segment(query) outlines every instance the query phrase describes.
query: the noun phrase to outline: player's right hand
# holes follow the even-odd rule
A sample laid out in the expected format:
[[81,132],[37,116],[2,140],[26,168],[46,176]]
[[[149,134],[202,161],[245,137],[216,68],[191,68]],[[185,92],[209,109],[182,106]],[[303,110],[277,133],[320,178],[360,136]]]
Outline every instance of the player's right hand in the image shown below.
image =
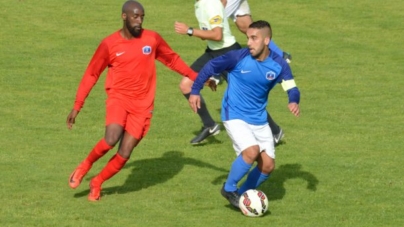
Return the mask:
[[67,117],[66,122],[66,123],[69,130],[71,130],[73,126],[74,122],[75,124],[75,119],[77,116],[79,112],[80,111],[78,111],[74,109],[73,108]]
[[189,104],[192,110],[196,113],[197,113],[197,110],[200,109],[200,95],[190,95],[189,99],[187,100],[189,100]]

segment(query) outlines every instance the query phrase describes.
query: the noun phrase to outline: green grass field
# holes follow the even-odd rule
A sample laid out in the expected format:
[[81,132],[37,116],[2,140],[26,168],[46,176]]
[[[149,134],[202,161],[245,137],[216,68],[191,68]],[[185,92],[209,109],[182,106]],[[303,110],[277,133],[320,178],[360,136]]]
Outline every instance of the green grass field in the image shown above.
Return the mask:
[[[1,90],[0,129],[0,226],[255,226],[378,226],[404,226],[403,132],[404,114],[404,53],[403,48],[404,26],[404,2],[396,0],[289,1],[249,0],[254,20],[265,19],[272,23],[276,44],[293,55],[292,69],[301,92],[301,118],[296,118],[287,110],[287,97],[279,85],[271,92],[268,110],[285,131],[283,142],[277,149],[277,166],[270,179],[259,188],[269,196],[270,212],[262,218],[248,218],[230,207],[219,191],[235,156],[228,136],[224,131],[201,146],[191,146],[189,142],[201,127],[197,115],[193,114],[178,88],[180,76],[158,63],[158,87],[154,116],[149,134],[134,151],[131,159],[122,171],[103,185],[103,197],[99,203],[87,202],[88,181],[99,172],[116,150],[112,150],[95,164],[78,189],[70,189],[67,181],[70,173],[104,134],[104,99],[103,76],[88,98],[72,131],[67,130],[64,120],[72,107],[77,86],[88,63],[100,40],[121,27],[120,11],[123,1],[90,0],[50,1],[5,0],[0,11],[0,86]],[[158,31],[189,65],[204,51],[206,42],[175,34],[173,25],[176,20],[197,26],[193,11],[194,1],[178,0],[142,1],[146,11],[144,27]],[[221,96],[227,84],[223,84],[215,94],[207,89],[203,92],[214,118],[219,120]],[[231,23],[233,32],[241,44],[246,44],[246,39]]]

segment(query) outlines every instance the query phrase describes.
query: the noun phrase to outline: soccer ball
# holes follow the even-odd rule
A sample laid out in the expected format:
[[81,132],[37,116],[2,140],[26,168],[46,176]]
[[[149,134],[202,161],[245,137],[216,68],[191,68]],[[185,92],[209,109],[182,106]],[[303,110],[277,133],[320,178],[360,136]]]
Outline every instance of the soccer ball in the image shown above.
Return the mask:
[[260,191],[261,190],[250,189],[245,192],[240,196],[239,205],[240,208],[242,212],[245,216],[252,217],[258,217],[263,215],[268,209],[268,201],[267,197],[264,192]]

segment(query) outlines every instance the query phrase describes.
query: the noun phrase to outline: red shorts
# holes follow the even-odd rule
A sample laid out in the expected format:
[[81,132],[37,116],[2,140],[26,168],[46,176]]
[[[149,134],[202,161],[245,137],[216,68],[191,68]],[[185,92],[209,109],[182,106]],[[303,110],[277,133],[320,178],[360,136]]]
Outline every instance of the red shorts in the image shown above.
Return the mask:
[[121,100],[113,98],[109,98],[106,102],[106,126],[114,123],[120,125],[131,135],[136,139],[141,140],[147,133],[150,127],[151,117],[145,115],[147,114],[133,113],[128,111],[124,104]]

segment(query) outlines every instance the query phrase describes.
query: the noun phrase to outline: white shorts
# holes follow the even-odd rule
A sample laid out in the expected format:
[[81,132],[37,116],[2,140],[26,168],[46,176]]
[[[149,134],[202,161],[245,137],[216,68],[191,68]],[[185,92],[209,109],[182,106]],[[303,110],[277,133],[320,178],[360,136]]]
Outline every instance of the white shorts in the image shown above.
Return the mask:
[[268,124],[262,125],[252,125],[245,122],[241,120],[236,119],[234,120],[224,121],[223,123],[225,127],[227,132],[233,143],[233,147],[235,151],[237,156],[241,154],[241,152],[249,147],[256,145],[259,145],[260,151],[265,151],[271,159],[275,159],[275,150],[272,132]]
[[225,9],[225,13],[226,17],[230,18],[234,21],[236,21],[236,17],[238,16],[251,15],[250,9],[247,0],[227,0],[227,3]]

